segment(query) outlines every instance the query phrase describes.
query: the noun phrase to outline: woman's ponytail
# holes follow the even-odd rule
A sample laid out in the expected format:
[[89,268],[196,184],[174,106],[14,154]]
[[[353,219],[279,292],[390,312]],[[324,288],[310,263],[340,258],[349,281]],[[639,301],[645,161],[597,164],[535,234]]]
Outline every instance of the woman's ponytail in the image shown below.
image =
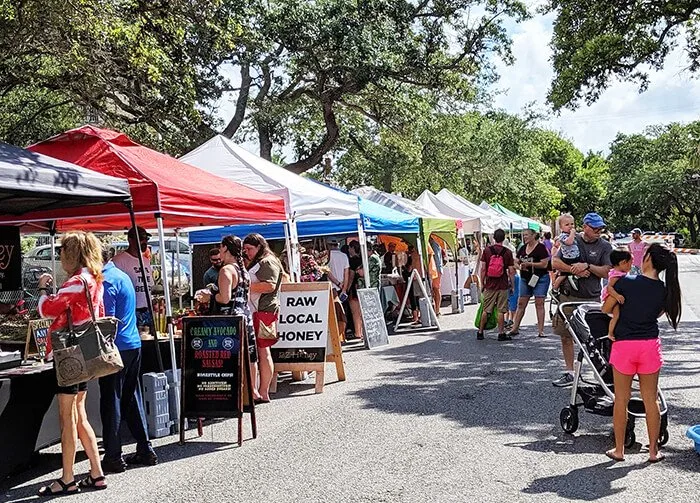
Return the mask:
[[677,329],[681,317],[682,307],[681,291],[679,281],[678,263],[676,254],[673,252],[668,252],[667,265],[665,272],[666,294],[666,312],[668,320],[673,327]]
[[669,321],[673,328],[677,329],[682,313],[682,302],[678,268],[678,263],[676,254],[657,243],[653,243],[648,249],[646,253],[650,258],[654,268],[658,273],[665,272],[665,277],[666,293],[664,310]]

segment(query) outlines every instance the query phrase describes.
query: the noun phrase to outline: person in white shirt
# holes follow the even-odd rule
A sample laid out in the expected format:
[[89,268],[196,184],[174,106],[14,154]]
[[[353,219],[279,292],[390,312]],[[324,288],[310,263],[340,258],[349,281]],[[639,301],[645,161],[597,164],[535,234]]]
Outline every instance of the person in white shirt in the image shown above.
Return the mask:
[[[329,242],[330,253],[329,254],[329,267],[330,271],[329,278],[332,284],[334,290],[340,297],[347,297],[347,291],[349,287],[350,277],[350,268],[349,259],[346,254],[339,250],[337,240],[331,239]],[[344,302],[344,298],[340,300]]]
[[128,275],[135,288],[136,294],[136,307],[137,325],[150,327],[152,323],[146,292],[146,287],[151,292],[154,284],[150,262],[144,255],[143,259],[147,284],[144,286],[138,256],[138,244],[143,252],[147,249],[148,239],[152,236],[145,229],[139,226],[135,228],[131,228],[127,234],[129,246],[126,250],[114,256],[112,260],[115,266]]

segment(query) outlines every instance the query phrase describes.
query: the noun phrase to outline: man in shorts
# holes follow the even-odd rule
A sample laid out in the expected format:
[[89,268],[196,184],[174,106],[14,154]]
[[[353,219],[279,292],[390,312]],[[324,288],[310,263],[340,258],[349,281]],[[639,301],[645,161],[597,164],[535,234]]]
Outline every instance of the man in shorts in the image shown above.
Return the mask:
[[[563,261],[561,250],[552,260],[552,265],[554,269],[575,275],[579,278],[578,291],[572,291],[568,287],[568,283],[563,283],[559,303],[580,302],[599,303],[601,296],[601,279],[607,277],[611,267],[610,255],[612,250],[611,244],[600,237],[605,227],[605,223],[602,217],[596,213],[587,213],[583,220],[583,232],[576,236],[575,240],[580,250],[580,262],[569,265]],[[552,322],[554,332],[561,337],[562,349],[566,368],[566,372],[551,384],[558,387],[563,387],[573,384],[574,354],[574,342],[558,310]],[[569,308],[564,311],[568,317],[574,308]]]
[[513,288],[513,279],[515,273],[513,255],[511,251],[503,245],[505,238],[505,231],[497,228],[493,236],[495,244],[491,246],[486,247],[482,255],[480,273],[482,285],[484,285],[483,296],[483,306],[479,329],[477,333],[477,340],[484,340],[484,329],[490,314],[496,309],[498,313],[498,341],[504,341],[511,340],[511,336],[507,335],[504,328],[504,316],[508,309],[508,297]]

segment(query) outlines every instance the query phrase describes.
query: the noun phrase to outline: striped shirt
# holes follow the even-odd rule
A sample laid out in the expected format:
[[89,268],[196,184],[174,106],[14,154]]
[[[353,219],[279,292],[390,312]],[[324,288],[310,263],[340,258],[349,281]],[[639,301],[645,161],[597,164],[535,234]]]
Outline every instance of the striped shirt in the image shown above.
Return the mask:
[[[87,281],[96,317],[104,317],[103,288],[102,283],[98,283],[87,268],[82,268],[80,275],[74,275],[68,279],[54,295],[42,296],[39,301],[38,306],[39,315],[43,318],[50,318],[52,322],[49,328],[49,333],[67,326],[67,310],[70,309],[74,326],[90,321],[91,316],[87,302],[84,285],[79,276],[81,276]],[[50,337],[48,338],[47,353],[51,351]]]

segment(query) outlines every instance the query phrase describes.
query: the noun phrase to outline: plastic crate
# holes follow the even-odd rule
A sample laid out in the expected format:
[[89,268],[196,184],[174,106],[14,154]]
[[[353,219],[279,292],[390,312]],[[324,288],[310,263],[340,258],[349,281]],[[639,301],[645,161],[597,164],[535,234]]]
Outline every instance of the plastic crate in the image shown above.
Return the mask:
[[147,373],[142,376],[143,388],[143,397],[148,430],[150,438],[159,438],[170,434],[171,419],[170,419],[168,389],[169,389],[167,378],[164,373]]

